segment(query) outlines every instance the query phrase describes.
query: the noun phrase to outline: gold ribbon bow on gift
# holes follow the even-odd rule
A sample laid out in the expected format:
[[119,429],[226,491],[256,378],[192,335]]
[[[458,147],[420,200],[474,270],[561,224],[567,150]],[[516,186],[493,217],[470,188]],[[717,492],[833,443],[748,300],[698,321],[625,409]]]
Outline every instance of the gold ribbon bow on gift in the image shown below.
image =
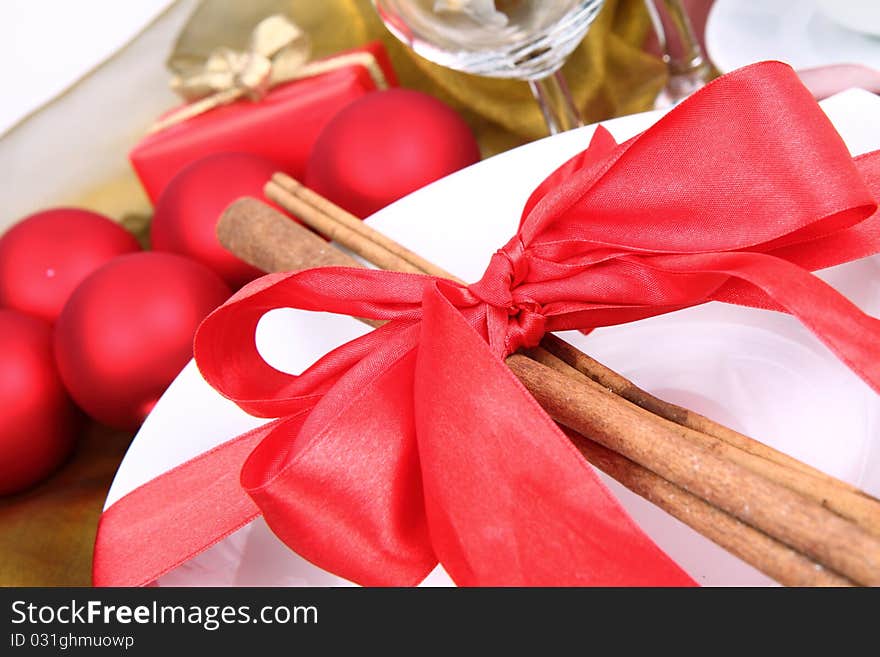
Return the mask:
[[259,102],[275,85],[314,76],[353,65],[363,65],[374,80],[377,89],[387,89],[388,84],[383,71],[372,54],[364,51],[348,53],[310,62],[310,42],[307,34],[285,16],[276,14],[262,20],[253,30],[248,51],[238,51],[225,47],[215,49],[201,67],[182,75],[175,75],[171,81],[171,88],[190,103],[165,116],[151,127],[150,133],[160,131],[218,107],[244,98]]

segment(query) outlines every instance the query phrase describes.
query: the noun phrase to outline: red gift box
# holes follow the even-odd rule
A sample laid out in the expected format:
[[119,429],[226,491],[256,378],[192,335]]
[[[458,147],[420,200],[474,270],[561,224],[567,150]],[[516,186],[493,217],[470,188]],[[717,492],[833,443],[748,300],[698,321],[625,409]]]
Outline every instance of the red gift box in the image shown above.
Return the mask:
[[275,87],[262,99],[256,102],[245,99],[209,110],[192,118],[149,135],[140,141],[129,154],[130,160],[150,199],[154,204],[164,188],[182,167],[200,158],[219,152],[244,152],[262,156],[274,162],[280,170],[298,178],[302,176],[315,140],[326,123],[345,105],[377,89],[376,75],[380,72],[387,86],[397,86],[397,80],[384,47],[380,42],[375,42],[343,54],[364,53],[371,55],[377,65],[372,72],[366,65],[346,65],[322,74],[281,84]]

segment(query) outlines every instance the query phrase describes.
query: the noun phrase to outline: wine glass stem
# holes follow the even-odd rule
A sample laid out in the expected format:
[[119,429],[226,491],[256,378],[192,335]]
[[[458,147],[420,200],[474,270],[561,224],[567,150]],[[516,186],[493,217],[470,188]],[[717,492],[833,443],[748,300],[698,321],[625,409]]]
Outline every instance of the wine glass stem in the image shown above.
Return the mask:
[[573,101],[566,82],[561,71],[557,72],[543,78],[529,81],[530,88],[539,105],[550,133],[555,134],[584,125]]
[[662,107],[680,100],[703,86],[715,76],[712,67],[695,34],[686,10],[681,0],[644,0],[663,51],[663,59],[667,66],[669,75],[667,84],[657,101],[657,106]]

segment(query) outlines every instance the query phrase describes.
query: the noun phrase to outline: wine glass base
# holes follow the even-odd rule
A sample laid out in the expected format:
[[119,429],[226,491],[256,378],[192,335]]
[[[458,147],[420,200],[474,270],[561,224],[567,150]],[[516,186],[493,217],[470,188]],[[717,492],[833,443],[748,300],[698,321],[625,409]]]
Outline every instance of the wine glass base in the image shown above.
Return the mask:
[[707,62],[703,62],[697,67],[686,72],[678,73],[671,72],[666,84],[655,100],[653,109],[664,109],[679,102],[704,86],[717,76],[712,66]]

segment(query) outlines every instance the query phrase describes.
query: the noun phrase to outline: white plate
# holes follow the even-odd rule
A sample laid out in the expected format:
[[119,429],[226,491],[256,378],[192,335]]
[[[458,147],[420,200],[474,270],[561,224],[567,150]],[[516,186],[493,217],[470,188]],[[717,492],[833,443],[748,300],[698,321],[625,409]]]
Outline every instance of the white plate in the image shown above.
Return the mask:
[[[576,332],[564,336],[653,392],[715,417],[849,481],[880,493],[880,399],[790,317],[784,315],[715,303],[628,325],[599,330],[587,338]],[[371,224],[467,280],[478,280],[492,252],[515,232],[520,210],[530,191],[552,170],[587,144],[594,128],[588,127],[536,142],[485,161],[416,192],[371,217]],[[191,362],[166,392],[137,435],[113,483],[107,505],[149,479],[215,445],[261,423],[213,392]],[[345,582],[290,553],[259,520],[160,580],[163,585],[337,585]],[[649,535],[700,582],[718,585],[770,584],[767,578],[675,520],[612,482],[611,486]],[[258,347],[270,363],[286,371],[298,373],[327,350],[369,329],[348,318],[281,310],[266,315],[258,330]],[[831,98],[823,104],[854,153],[880,148],[880,124],[859,119],[880,112],[880,97],[855,90]],[[827,271],[826,278],[871,313],[880,313],[880,261],[875,257]],[[660,114],[650,112],[604,123],[617,139],[625,139],[648,127]],[[428,583],[449,584],[448,577],[438,568]],[[644,344],[664,346],[646,352]]]
[[754,62],[773,59],[783,61],[798,69],[841,63],[858,63],[880,69],[880,38],[847,29],[824,14],[813,0],[716,0],[708,17],[705,36],[708,55],[720,71],[727,72]]

